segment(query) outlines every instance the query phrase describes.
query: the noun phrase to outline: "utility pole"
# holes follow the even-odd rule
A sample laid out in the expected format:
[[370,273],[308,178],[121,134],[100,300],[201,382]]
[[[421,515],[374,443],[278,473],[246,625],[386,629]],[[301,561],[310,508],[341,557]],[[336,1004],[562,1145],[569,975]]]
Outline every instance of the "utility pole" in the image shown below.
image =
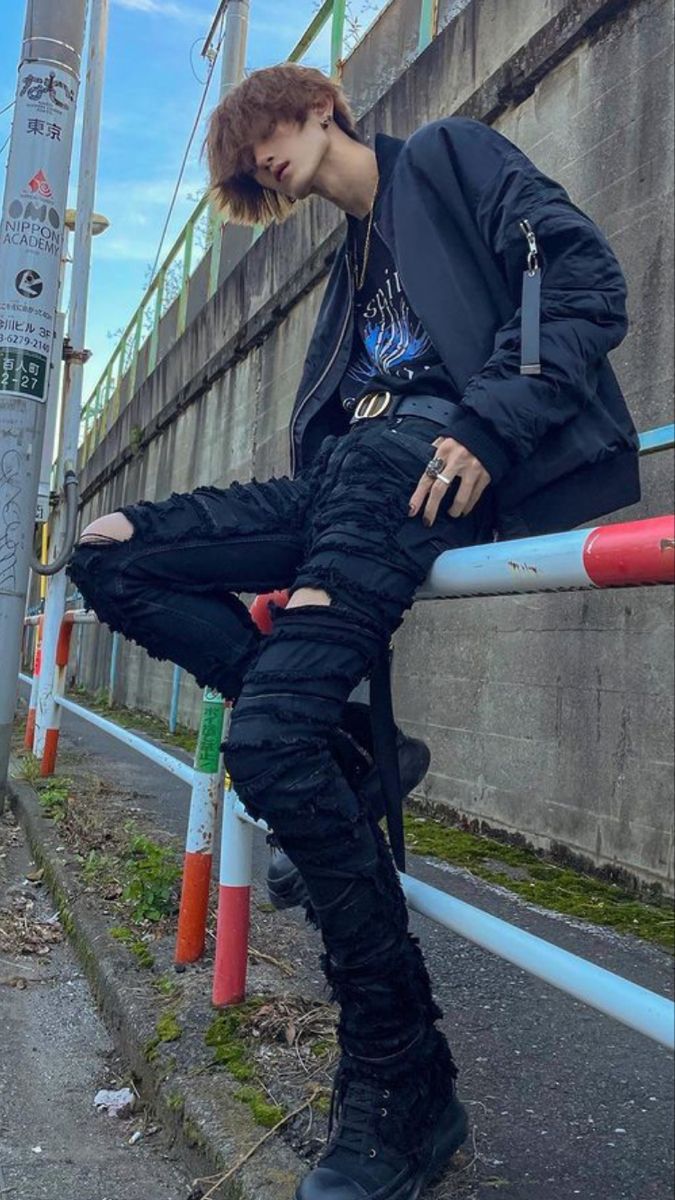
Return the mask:
[[60,261],[84,32],[86,0],[28,0],[21,48],[13,122],[0,228],[0,807],[6,790],[12,722],[14,716],[21,641],[43,444],[49,367],[56,323]]
[[225,16],[225,28],[223,42],[220,87],[220,99],[222,99],[243,80],[244,76],[248,32],[250,0],[228,0]]
[[56,486],[61,496],[52,525],[53,556],[50,565],[52,572],[45,602],[42,645],[42,662],[37,692],[34,754],[41,759],[41,771],[45,776],[53,772],[53,748],[48,745],[47,730],[59,730],[61,711],[54,701],[54,681],[57,644],[66,603],[67,577],[59,565],[64,563],[63,542],[68,556],[70,549],[64,498],[69,480],[76,477],[83,383],[83,369],[90,353],[84,349],[88,301],[92,236],[104,231],[108,224],[106,219],[93,213],[94,208],[109,10],[108,0],[90,0],[89,31],[82,129],[68,320],[68,336],[63,384],[61,422]]

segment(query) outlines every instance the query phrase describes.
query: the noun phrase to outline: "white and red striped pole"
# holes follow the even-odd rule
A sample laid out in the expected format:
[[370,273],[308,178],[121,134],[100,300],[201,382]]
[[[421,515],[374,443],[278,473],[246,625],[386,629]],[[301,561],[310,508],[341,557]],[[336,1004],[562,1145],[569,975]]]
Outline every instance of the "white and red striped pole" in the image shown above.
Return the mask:
[[253,825],[240,818],[236,811],[237,797],[227,777],[223,806],[220,861],[220,875],[215,963],[212,999],[214,1006],[219,1007],[240,1003],[245,998],[250,924],[250,902],[252,878],[252,859]]
[[529,592],[656,585],[675,582],[675,516],[665,515],[637,521],[445,551],[436,561],[423,587],[418,591],[416,599],[481,595],[513,594]]
[[194,772],[186,843],[175,955],[175,964],[180,965],[197,961],[204,953],[215,829],[219,800],[223,787],[223,772],[220,748],[223,736],[224,699],[216,692],[206,688],[203,695],[201,718],[194,764]]
[[48,710],[48,723],[44,731],[44,743],[41,759],[40,774],[44,777],[53,774],[56,766],[61,716],[61,708],[57,699],[65,694],[69,656],[75,615],[74,611],[69,611],[64,614],[60,627],[56,648],[53,692]]
[[36,723],[37,701],[42,649],[42,637],[44,618],[41,614],[37,621],[32,680],[24,739],[24,748],[33,751]]
[[[221,834],[220,873],[215,966],[212,998],[214,1006],[219,1007],[240,1003],[245,997],[247,972],[252,874],[253,824],[237,813],[238,798],[226,774]],[[288,591],[277,591],[269,594],[257,596],[250,607],[250,614],[262,634],[268,634],[272,627],[269,605],[271,601],[282,607],[288,602]]]

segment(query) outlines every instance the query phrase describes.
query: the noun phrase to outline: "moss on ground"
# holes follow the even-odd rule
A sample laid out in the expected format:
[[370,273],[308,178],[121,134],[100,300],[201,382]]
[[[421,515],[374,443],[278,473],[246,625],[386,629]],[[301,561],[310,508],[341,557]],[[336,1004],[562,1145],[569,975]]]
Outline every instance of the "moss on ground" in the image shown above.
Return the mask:
[[285,1110],[277,1105],[270,1104],[268,1096],[256,1083],[255,1063],[247,1042],[246,1031],[256,1013],[270,998],[252,997],[241,1004],[230,1008],[220,1013],[214,1018],[205,1035],[206,1044],[212,1048],[214,1062],[222,1064],[235,1079],[244,1084],[235,1094],[235,1098],[248,1106],[256,1123],[270,1129],[284,1118]]
[[272,1128],[280,1122],[285,1117],[285,1110],[279,1106],[271,1104],[263,1092],[250,1085],[246,1085],[234,1093],[236,1099],[247,1104],[257,1124],[267,1128]]
[[154,715],[119,705],[108,705],[106,693],[93,693],[81,686],[76,686],[72,691],[72,695],[84,705],[124,727],[140,733],[145,733],[158,740],[170,745],[179,747],[190,753],[194,753],[197,742],[197,733],[184,726],[178,726],[175,734],[169,732],[166,722]]
[[110,929],[110,933],[113,938],[125,945],[134,956],[139,966],[148,969],[154,967],[155,959],[142,937],[126,926],[115,926]]
[[162,1043],[173,1042],[179,1040],[182,1036],[183,1031],[174,1012],[166,1012],[159,1017],[156,1024],[157,1036]]
[[409,849],[422,856],[427,855],[466,869],[487,881],[498,884],[533,903],[557,912],[635,935],[672,951],[675,928],[675,917],[672,906],[666,902],[651,904],[644,902],[617,886],[557,864],[529,850],[509,845],[453,827],[440,820],[405,814],[406,843]]

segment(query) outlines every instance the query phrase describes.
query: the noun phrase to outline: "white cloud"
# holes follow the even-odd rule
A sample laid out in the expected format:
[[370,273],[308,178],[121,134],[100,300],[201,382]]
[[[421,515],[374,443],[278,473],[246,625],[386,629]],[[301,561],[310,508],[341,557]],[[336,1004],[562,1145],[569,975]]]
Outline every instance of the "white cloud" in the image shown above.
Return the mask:
[[137,12],[185,21],[193,21],[204,18],[205,13],[196,6],[183,3],[178,3],[173,0],[112,0],[120,7]]

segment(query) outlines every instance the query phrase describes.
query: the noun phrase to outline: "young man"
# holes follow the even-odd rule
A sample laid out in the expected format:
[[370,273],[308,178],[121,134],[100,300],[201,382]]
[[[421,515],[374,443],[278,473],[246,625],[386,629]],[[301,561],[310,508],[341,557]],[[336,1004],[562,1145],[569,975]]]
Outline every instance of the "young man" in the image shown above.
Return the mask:
[[[339,1008],[340,1061],[335,1086],[331,1140],[320,1162],[299,1185],[298,1200],[416,1200],[467,1135],[467,1119],[455,1092],[456,1071],[417,941],[408,932],[408,913],[396,870],[378,823],[382,796],[359,787],[359,754],[351,755],[347,697],[383,654],[436,556],[446,548],[571,526],[639,499],[636,434],[606,355],[626,335],[625,280],[609,246],[596,226],[510,142],[478,121],[450,118],[422,127],[406,143],[380,134],[372,148],[360,142],[343,91],[317,71],[288,64],[257,72],[221,102],[211,117],[207,141],[213,194],[235,221],[281,220],[298,200],[322,195],[347,214],[347,233],[328,279],[290,425],[292,475],[125,507],[89,526],[74,554],[70,573],[102,620],[237,701],[224,757],[247,810],[266,821],[299,874],[325,942],[324,968]],[[234,592],[291,588],[289,607],[276,611],[273,633],[262,641]]]

